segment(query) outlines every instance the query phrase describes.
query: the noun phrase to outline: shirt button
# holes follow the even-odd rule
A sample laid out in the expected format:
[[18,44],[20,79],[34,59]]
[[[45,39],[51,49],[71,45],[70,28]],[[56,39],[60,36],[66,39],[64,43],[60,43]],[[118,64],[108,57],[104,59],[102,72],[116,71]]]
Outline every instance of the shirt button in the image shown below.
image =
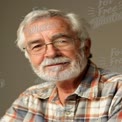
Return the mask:
[[67,115],[70,115],[71,113],[72,112],[68,111],[64,113]]

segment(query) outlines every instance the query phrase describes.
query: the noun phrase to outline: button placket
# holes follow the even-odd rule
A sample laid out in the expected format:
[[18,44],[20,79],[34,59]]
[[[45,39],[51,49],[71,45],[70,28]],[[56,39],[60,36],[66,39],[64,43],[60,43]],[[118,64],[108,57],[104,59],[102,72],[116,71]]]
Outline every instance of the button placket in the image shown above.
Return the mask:
[[68,119],[73,120],[74,113],[75,109],[75,101],[68,101],[70,102],[67,101],[65,105],[65,113],[64,113],[66,118],[70,118]]

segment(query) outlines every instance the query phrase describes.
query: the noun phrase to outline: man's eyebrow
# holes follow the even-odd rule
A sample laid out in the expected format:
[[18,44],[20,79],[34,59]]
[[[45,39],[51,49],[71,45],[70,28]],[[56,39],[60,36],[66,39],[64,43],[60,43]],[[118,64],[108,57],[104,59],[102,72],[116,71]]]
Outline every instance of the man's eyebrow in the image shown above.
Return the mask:
[[26,44],[29,46],[33,44],[40,43],[42,41],[40,40],[31,40]]
[[51,40],[55,40],[62,37],[71,38],[71,36],[67,34],[62,33],[58,33],[60,34],[57,34],[53,36],[52,36]]

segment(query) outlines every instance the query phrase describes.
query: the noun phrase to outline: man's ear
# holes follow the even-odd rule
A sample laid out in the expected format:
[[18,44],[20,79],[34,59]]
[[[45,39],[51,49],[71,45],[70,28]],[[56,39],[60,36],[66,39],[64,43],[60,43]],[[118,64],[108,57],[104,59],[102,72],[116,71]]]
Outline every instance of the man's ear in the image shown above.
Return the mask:
[[91,41],[92,40],[88,39],[84,41],[84,52],[86,57],[89,58],[91,54],[90,51],[91,45]]

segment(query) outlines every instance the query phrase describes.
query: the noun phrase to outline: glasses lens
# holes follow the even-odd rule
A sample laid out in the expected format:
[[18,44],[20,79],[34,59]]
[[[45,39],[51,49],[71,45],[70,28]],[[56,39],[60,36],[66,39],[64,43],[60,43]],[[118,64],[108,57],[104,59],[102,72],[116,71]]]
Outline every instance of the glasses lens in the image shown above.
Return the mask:
[[74,47],[73,40],[69,39],[60,39],[56,41],[55,40],[54,46],[57,48],[62,50],[67,49],[68,50]]
[[37,45],[39,46],[35,46],[32,48],[27,48],[27,50],[29,53],[34,55],[41,54],[45,53],[46,47],[45,49],[45,45],[41,46]]

